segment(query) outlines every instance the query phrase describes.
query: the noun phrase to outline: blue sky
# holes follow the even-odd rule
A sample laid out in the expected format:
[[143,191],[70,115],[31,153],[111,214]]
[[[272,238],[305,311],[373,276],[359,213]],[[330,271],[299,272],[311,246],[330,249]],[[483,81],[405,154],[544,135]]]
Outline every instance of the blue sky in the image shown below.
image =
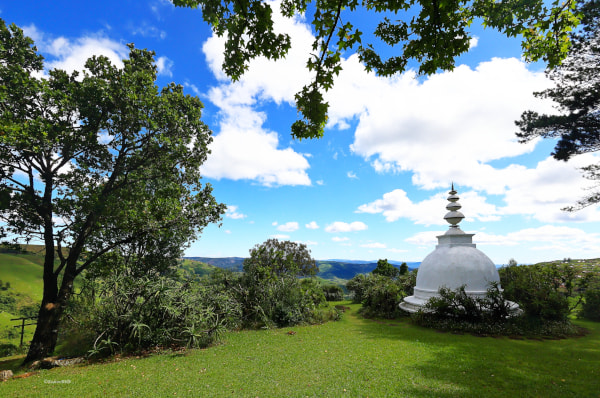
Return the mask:
[[[445,199],[453,181],[458,191],[466,218],[460,225],[464,231],[476,234],[473,242],[497,264],[506,264],[511,257],[523,263],[566,258],[600,257],[599,206],[594,206],[573,214],[560,211],[584,195],[589,184],[576,169],[599,160],[593,154],[581,155],[566,163],[549,158],[553,142],[517,143],[514,122],[525,109],[552,111],[552,104],[535,99],[531,93],[549,87],[541,64],[526,64],[520,59],[520,43],[474,25],[470,52],[459,58],[457,70],[419,79],[412,70],[386,79],[364,71],[353,52],[344,53],[343,70],[326,98],[330,105],[330,120],[322,139],[296,141],[290,137],[290,127],[297,117],[293,96],[311,78],[305,66],[313,39],[309,19],[276,17],[276,28],[291,34],[293,47],[286,59],[276,62],[257,58],[239,82],[231,83],[222,72],[223,40],[213,35],[197,10],[175,8],[168,0],[89,2],[85,1],[0,1],[0,17],[23,28],[35,41],[49,68],[81,69],[86,58],[94,54],[108,55],[115,63],[127,55],[127,43],[155,51],[161,87],[171,81],[184,85],[186,92],[200,97],[206,107],[202,119],[214,130],[212,153],[202,169],[204,181],[213,185],[215,198],[229,206],[221,226],[208,226],[186,252],[186,256],[246,256],[253,246],[273,237],[306,243],[316,259],[335,259],[420,261],[435,248],[435,236],[447,231]],[[377,21],[370,15],[357,13],[352,21],[365,31]]]

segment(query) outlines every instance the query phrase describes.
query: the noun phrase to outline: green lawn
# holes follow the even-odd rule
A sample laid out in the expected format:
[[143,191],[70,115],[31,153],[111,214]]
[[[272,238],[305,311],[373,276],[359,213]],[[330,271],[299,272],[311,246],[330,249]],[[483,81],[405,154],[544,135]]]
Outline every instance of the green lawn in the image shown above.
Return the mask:
[[[317,326],[299,327],[277,330],[247,331],[226,334],[223,344],[204,350],[192,350],[184,354],[170,353],[143,358],[125,358],[109,363],[44,371],[29,377],[0,383],[0,397],[45,396],[49,397],[166,396],[210,397],[234,396],[247,397],[302,397],[306,396],[343,397],[599,397],[600,387],[600,325],[596,323],[577,322],[591,331],[586,337],[558,340],[517,340],[506,338],[486,338],[437,332],[412,325],[407,320],[378,322],[359,318],[354,314],[358,307],[352,304],[352,312],[346,313],[341,321]],[[0,363],[0,368],[10,365]]]

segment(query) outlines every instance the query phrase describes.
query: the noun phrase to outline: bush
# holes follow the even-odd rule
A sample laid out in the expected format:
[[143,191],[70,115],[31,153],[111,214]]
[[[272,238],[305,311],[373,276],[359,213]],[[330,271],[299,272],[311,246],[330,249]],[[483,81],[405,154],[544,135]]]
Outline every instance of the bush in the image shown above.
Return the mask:
[[580,313],[580,317],[595,321],[600,321],[600,287],[596,287],[592,288],[588,288],[583,295],[584,299]]
[[437,318],[449,318],[459,322],[474,323],[482,322],[485,323],[500,323],[505,321],[510,315],[510,305],[504,298],[502,293],[497,283],[491,283],[484,298],[468,295],[465,290],[465,285],[453,290],[443,287],[439,289],[439,295],[429,299],[424,308],[422,316]]
[[515,314],[511,317],[509,303],[504,297],[497,283],[492,283],[485,296],[481,298],[469,296],[465,291],[465,285],[453,291],[444,287],[439,290],[439,295],[430,299],[424,309],[413,315],[413,320],[419,325],[452,332],[471,333],[479,335],[512,335],[552,337],[566,337],[579,334],[581,329],[573,325],[566,319],[560,320],[552,319],[534,318],[530,316]]
[[381,317],[391,319],[404,314],[398,306],[402,299],[412,293],[416,282],[416,270],[407,274],[403,275],[396,274],[396,278],[379,274],[375,274],[365,275],[361,274],[357,275],[347,283],[346,287],[353,295],[353,302],[358,303],[362,303],[361,312],[364,315],[370,317]]
[[529,318],[552,321],[565,321],[570,313],[568,297],[574,297],[575,291],[576,276],[573,269],[567,265],[560,266],[554,265],[537,265],[521,266],[512,265],[499,269],[501,284],[504,289],[504,295],[507,299],[518,303],[525,316]]
[[16,345],[8,343],[3,343],[5,344],[0,344],[0,357],[5,357],[14,355],[20,352],[21,350]]
[[343,289],[339,286],[335,285],[325,285],[321,287],[323,288],[322,289],[326,299],[326,301],[340,301],[344,299],[344,293]]
[[325,303],[325,297],[322,289],[317,281],[312,278],[297,279],[301,276],[311,276],[318,272],[314,261],[305,245],[286,241],[280,242],[275,239],[270,239],[260,245],[256,245],[250,252],[250,257],[244,261],[244,272],[239,281],[239,289],[237,295],[243,310],[243,321],[245,326],[252,327],[282,327],[305,323],[314,323],[320,321],[319,307]]
[[167,276],[156,274],[143,277],[132,277],[126,274],[114,274],[95,284],[97,298],[93,299],[82,297],[70,310],[72,319],[69,338],[79,346],[87,345],[93,355],[111,354],[115,352],[135,352],[157,346],[171,346],[204,347],[215,341],[225,329],[235,327],[239,324],[241,311],[238,303],[229,296],[220,292],[213,291],[207,287],[193,284]]
[[389,277],[372,275],[371,277],[373,282],[367,288],[364,294],[361,311],[365,316],[374,317],[379,317],[391,319],[400,316],[402,313],[399,307],[400,303],[405,296],[400,285],[397,280],[391,279]]

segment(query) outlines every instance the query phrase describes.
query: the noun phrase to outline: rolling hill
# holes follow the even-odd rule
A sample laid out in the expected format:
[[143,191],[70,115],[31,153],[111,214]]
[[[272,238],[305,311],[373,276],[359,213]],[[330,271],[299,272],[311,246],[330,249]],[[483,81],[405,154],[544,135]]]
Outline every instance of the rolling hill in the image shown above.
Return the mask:
[[[43,257],[33,254],[0,253],[0,279],[4,288],[0,291],[1,306],[0,311],[0,343],[19,344],[20,335],[14,327],[19,322],[10,320],[23,316],[22,311],[33,312],[39,307],[42,298],[43,288],[43,270],[42,265]],[[24,341],[29,341],[33,335],[34,327],[25,327]]]
[[[317,260],[317,265],[320,271],[316,276],[337,283],[351,279],[357,274],[371,272],[377,265],[376,261],[371,262],[367,261],[347,260]],[[240,257],[213,258],[207,257],[185,257],[184,260],[190,260],[210,265],[216,267],[231,270],[237,272],[241,272],[243,268],[243,264],[244,258]],[[416,262],[407,263],[410,270],[417,268],[420,263]],[[393,261],[389,262],[398,266],[402,262]]]

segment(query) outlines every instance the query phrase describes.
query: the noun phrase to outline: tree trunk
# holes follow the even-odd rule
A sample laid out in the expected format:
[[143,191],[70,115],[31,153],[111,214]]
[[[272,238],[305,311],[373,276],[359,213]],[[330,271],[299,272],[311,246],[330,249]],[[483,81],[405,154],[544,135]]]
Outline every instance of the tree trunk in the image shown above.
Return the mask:
[[43,301],[39,312],[37,324],[33,339],[31,342],[27,356],[24,363],[28,363],[33,361],[42,359],[52,355],[55,349],[57,341],[60,320],[64,307],[57,302],[47,302]]

